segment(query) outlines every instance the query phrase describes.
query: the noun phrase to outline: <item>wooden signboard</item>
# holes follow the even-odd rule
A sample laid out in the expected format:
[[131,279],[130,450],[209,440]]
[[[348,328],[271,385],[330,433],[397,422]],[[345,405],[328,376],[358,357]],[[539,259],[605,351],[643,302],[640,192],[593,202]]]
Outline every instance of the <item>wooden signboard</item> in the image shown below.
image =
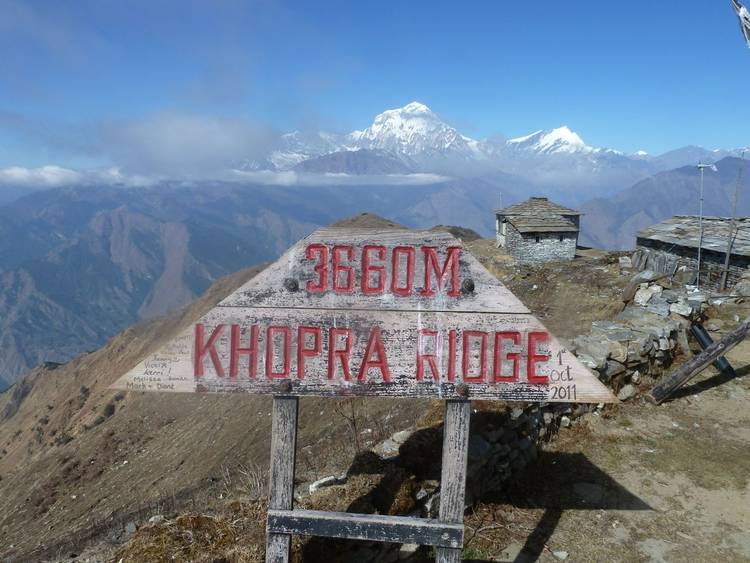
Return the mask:
[[[615,402],[613,394],[545,329],[529,310],[448,233],[428,231],[324,228],[299,242],[274,263],[217,305],[197,323],[118,380],[113,388],[140,391],[274,394],[274,407],[267,561],[287,562],[290,533],[436,545],[439,561],[457,561],[461,552],[470,399],[566,402]],[[420,397],[447,399],[440,517],[438,521],[292,510],[295,430],[298,395]]]

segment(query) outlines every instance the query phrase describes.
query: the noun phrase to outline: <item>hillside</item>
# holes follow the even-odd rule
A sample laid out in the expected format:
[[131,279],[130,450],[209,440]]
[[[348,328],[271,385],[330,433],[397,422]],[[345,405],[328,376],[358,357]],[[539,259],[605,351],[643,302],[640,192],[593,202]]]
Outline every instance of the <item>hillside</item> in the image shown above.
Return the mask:
[[[0,398],[0,529],[3,535],[0,559],[56,554],[61,547],[124,525],[145,507],[170,504],[203,503],[220,495],[227,470],[237,480],[240,468],[264,474],[268,463],[270,423],[270,398],[253,396],[231,397],[118,393],[107,390],[110,384],[145,355],[205,313],[213,305],[260,270],[253,267],[224,278],[190,306],[167,317],[130,328],[98,350],[51,370],[40,368],[28,374]],[[299,476],[316,475],[355,453],[348,447],[333,446],[348,435],[347,419],[334,413],[321,418],[327,403],[308,399],[302,403],[299,445],[303,461]],[[420,413],[413,402],[407,410],[398,402],[370,401],[360,409],[365,420],[378,420],[375,438],[398,427],[411,424]]]
[[[0,559],[9,561],[76,560],[107,561],[116,555],[128,562],[179,555],[252,562],[262,556],[265,481],[270,439],[270,397],[116,393],[106,388],[119,376],[261,270],[252,267],[217,281],[198,301],[168,316],[131,327],[99,349],[63,365],[35,369],[0,398]],[[698,557],[735,557],[750,545],[738,526],[750,523],[740,509],[723,510],[714,498],[746,498],[747,459],[730,453],[747,447],[745,411],[735,407],[748,397],[744,378],[721,386],[708,372],[706,381],[687,393],[708,390],[699,401],[678,400],[656,410],[639,401],[588,414],[553,440],[503,495],[481,496],[467,516],[467,554],[485,560],[509,551],[511,561],[521,552],[547,562],[558,560],[549,546],[585,560],[622,560],[655,557],[666,550],[685,555],[692,546],[665,547],[662,539],[676,530],[699,539]],[[422,487],[434,487],[433,464],[439,463],[440,407],[425,401],[305,399],[301,400],[296,483],[299,504],[323,509],[408,511]],[[622,308],[621,291],[630,279],[610,253],[581,254],[574,262],[519,268],[489,240],[472,240],[467,247],[557,335],[569,340],[589,330],[592,320],[613,319]],[[330,553],[342,553],[341,561],[371,561],[396,553],[353,544],[306,542],[298,537],[294,549],[308,561],[331,561]],[[489,433],[513,411],[502,404],[476,404],[473,426]],[[385,461],[367,450],[392,443],[397,431],[415,431],[406,448],[398,448],[401,461]],[[739,303],[718,314],[711,330],[729,329],[734,315],[748,315],[747,306]],[[342,220],[337,226],[397,226],[371,214]],[[308,484],[326,476],[346,475],[345,483],[309,495]],[[676,479],[694,495],[678,507],[673,502],[676,489],[660,485]],[[730,413],[730,432],[704,422],[717,409]],[[729,358],[738,369],[750,362],[750,349],[742,344]],[[727,529],[734,530],[719,551],[709,546]],[[702,514],[711,521],[699,530],[685,528]],[[412,562],[430,560],[426,551],[408,552]],[[717,473],[715,459],[728,460]],[[620,526],[616,541],[607,538]]]
[[[617,249],[629,249],[635,246],[635,234],[638,230],[678,214],[698,214],[701,172],[694,166],[684,166],[674,170],[658,173],[609,198],[594,199],[580,207],[583,214],[581,243],[598,248]],[[718,173],[707,169],[704,173],[704,215],[731,216],[733,200],[741,159],[733,157],[727,157],[716,163]],[[750,215],[750,183],[747,164],[738,202],[738,215]]]
[[441,181],[436,184],[405,186],[265,186],[235,183],[161,184],[151,188],[88,186],[39,191],[0,208],[0,390],[21,374],[45,361],[64,362],[84,351],[95,349],[127,325],[163,314],[191,301],[221,276],[259,262],[273,259],[293,242],[334,219],[368,209],[389,216],[409,226],[429,227],[436,224],[463,224],[488,236],[493,231],[495,218],[486,210],[495,207],[500,192],[513,202],[513,186],[500,177],[490,181]]

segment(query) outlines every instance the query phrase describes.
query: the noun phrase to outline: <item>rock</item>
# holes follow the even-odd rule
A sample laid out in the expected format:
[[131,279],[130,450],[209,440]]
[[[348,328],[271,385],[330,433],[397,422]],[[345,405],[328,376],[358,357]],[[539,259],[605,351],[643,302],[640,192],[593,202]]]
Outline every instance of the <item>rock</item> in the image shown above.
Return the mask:
[[632,383],[637,385],[641,380],[641,376],[640,372],[637,370],[631,374],[630,379]]
[[732,293],[739,296],[746,297],[750,296],[750,279],[744,278],[733,287]]
[[513,420],[520,418],[523,414],[524,413],[522,408],[513,408],[510,415]]
[[707,295],[702,292],[698,290],[688,292],[687,298],[687,302],[697,307],[704,303],[706,303],[708,299]]
[[413,433],[413,430],[404,430],[395,433],[391,436],[391,440],[398,444],[402,444],[406,442],[410,438]]
[[620,256],[618,259],[618,263],[620,268],[624,269],[628,269],[632,268],[632,262],[631,257],[627,256]]
[[664,299],[659,296],[655,295],[646,306],[646,310],[662,317],[667,317],[670,312],[670,306],[668,302]]
[[372,450],[376,454],[385,459],[392,458],[398,456],[399,450],[399,444],[390,438],[376,445]]
[[639,283],[650,282],[655,280],[661,276],[661,274],[658,274],[652,270],[647,269],[640,272],[631,278],[631,283]]
[[623,386],[617,395],[618,400],[622,401],[626,401],[633,397],[637,394],[637,390],[635,386],[631,384]]
[[716,332],[722,329],[724,324],[722,320],[718,319],[713,319],[708,322],[705,325],[706,330],[712,332]]
[[609,360],[606,365],[605,372],[605,376],[609,379],[625,372],[627,368],[621,363],[613,360]]
[[578,356],[584,355],[588,356],[594,364],[594,369],[600,369],[604,366],[609,356],[609,343],[601,338],[597,338],[591,335],[584,335],[575,339]]
[[330,476],[324,477],[316,481],[309,485],[309,490],[310,494],[311,494],[324,487],[335,485],[337,482],[337,478],[331,474]]
[[666,351],[667,351],[673,348],[672,347],[668,338],[662,337],[659,340],[659,350]]
[[670,289],[666,289],[661,293],[662,298],[666,300],[670,304],[678,302],[682,296],[678,291]]
[[419,544],[404,544],[399,548],[398,555],[399,560],[407,559],[415,554],[418,550],[420,546]]
[[612,360],[623,363],[627,361],[627,346],[617,341],[610,341],[608,347],[609,352],[609,356]]
[[571,419],[567,416],[562,416],[560,420],[560,425],[563,427],[570,427],[571,423]]
[[589,355],[582,353],[577,353],[576,355],[577,357],[583,365],[590,369],[597,369],[597,362]]
[[653,296],[655,294],[647,288],[645,289],[641,288],[636,291],[634,298],[635,303],[644,307]]
[[687,318],[691,317],[693,313],[693,309],[691,305],[682,297],[680,300],[671,304],[669,308],[669,311]]
[[152,524],[163,522],[165,519],[163,515],[159,514],[160,515],[155,515],[150,518],[149,518],[148,522]]
[[634,332],[630,329],[622,324],[611,321],[603,320],[592,321],[591,328],[591,333],[600,335],[611,341],[624,342],[632,340],[635,336]]
[[568,556],[569,558],[569,553],[566,551],[561,551],[563,550],[559,551],[553,551],[552,554],[555,558],[562,561],[567,560]]
[[131,521],[125,526],[124,531],[126,535],[131,535],[135,533],[137,529],[137,527],[136,523]]
[[676,340],[682,353],[689,357],[691,354],[691,350],[690,348],[686,330],[677,330]]

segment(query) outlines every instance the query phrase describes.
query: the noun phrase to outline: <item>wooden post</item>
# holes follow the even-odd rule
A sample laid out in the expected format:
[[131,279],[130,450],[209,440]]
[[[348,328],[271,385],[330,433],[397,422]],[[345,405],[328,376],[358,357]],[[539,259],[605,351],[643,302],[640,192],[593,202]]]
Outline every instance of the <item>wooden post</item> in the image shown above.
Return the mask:
[[[269,510],[292,510],[293,500],[298,402],[298,397],[274,396],[273,405],[269,493]],[[288,563],[291,543],[291,534],[279,533],[267,533],[266,558],[266,563]]]
[[704,351],[684,364],[675,372],[653,388],[646,398],[653,403],[658,404],[665,400],[670,394],[738,344],[745,338],[750,330],[750,322],[744,322],[721,339],[707,347]]
[[[458,523],[463,524],[468,453],[468,444],[470,421],[470,402],[466,400],[446,400],[443,445],[439,521],[453,524]],[[436,563],[453,563],[460,562],[462,558],[463,545],[456,548],[440,547],[436,548]]]

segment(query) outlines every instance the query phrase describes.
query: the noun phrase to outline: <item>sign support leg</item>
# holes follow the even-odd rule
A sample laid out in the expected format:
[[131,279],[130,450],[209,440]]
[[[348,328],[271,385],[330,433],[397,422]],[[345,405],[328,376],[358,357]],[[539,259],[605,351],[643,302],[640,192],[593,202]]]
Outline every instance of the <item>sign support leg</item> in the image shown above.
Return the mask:
[[[470,421],[470,402],[466,400],[446,400],[443,445],[439,520],[448,523],[463,523],[468,452],[468,444]],[[436,548],[436,563],[456,563],[462,560],[462,545],[455,548],[440,547]]]
[[[273,401],[271,452],[269,487],[269,509],[284,510],[291,510],[293,502],[294,476],[297,426],[298,397],[274,396]],[[291,542],[291,534],[273,533],[267,533],[266,563],[288,563],[289,559]]]

